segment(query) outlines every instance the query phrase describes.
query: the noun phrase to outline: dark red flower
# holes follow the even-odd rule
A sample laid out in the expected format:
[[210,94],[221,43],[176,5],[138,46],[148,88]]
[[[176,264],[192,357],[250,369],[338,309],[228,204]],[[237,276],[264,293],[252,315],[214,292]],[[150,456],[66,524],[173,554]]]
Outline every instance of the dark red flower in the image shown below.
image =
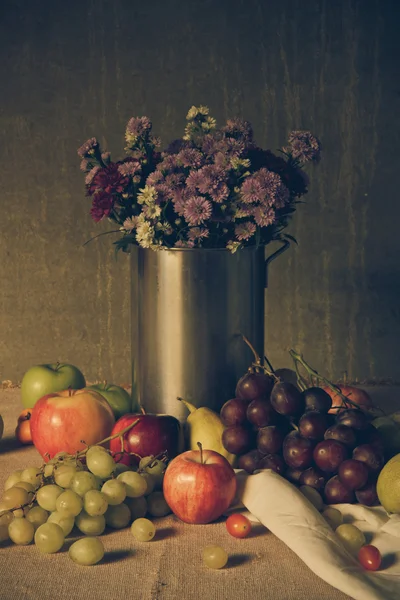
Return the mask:
[[118,169],[118,165],[115,163],[111,163],[108,165],[100,169],[95,175],[88,188],[88,195],[92,195],[97,192],[102,191],[108,194],[122,194],[129,183],[129,178],[121,174]]
[[91,208],[90,213],[94,221],[97,222],[101,221],[105,216],[109,216],[113,208],[114,204],[114,200],[113,196],[105,192],[100,192],[94,195]]

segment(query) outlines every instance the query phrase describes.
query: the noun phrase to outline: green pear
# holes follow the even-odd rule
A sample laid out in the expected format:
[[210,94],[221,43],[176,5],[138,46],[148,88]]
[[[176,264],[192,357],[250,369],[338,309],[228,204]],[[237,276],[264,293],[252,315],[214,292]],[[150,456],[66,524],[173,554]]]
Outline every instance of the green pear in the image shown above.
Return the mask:
[[190,413],[187,419],[186,423],[187,445],[190,450],[198,450],[198,443],[201,442],[203,450],[209,449],[219,453],[225,457],[231,465],[235,464],[236,456],[228,452],[224,447],[222,443],[222,434],[226,427],[223,423],[219,415],[214,411],[206,407],[196,407],[192,404],[180,398],[178,398],[188,409]]

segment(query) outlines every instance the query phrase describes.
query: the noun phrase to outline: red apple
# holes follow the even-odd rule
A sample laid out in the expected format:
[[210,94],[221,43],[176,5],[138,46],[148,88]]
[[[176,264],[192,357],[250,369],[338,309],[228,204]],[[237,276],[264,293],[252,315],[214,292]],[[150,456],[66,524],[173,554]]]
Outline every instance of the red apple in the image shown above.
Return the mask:
[[171,459],[184,450],[184,445],[183,434],[179,420],[170,415],[163,414],[141,413],[128,413],[118,419],[113,428],[111,435],[115,435],[135,421],[139,421],[134,427],[124,434],[123,439],[123,449],[119,437],[110,441],[110,450],[115,455],[117,462],[126,462],[126,454],[124,457],[123,452],[136,454],[130,456],[130,465],[138,465],[140,458],[151,456],[155,456],[166,451],[169,459]]
[[[371,398],[367,392],[355,386],[344,384],[335,384],[341,391],[344,396],[348,397],[350,401],[364,408],[371,408],[374,406]],[[342,399],[337,392],[328,387],[321,388],[328,393],[332,399],[332,408],[327,412],[335,414],[347,408],[351,408],[351,405],[345,407]]]
[[163,486],[163,492],[166,501],[175,515],[184,522],[194,524],[205,524],[216,520],[227,510],[234,498],[237,486],[235,473],[232,467],[224,456],[212,450],[189,450],[179,455],[169,463],[164,475]]
[[32,439],[34,445],[45,461],[52,457],[59,452],[66,452],[72,454],[85,448],[85,444],[90,445],[95,444],[109,436],[115,422],[113,411],[107,401],[97,391],[85,389],[66,390],[43,396],[36,403],[33,408],[30,420]]

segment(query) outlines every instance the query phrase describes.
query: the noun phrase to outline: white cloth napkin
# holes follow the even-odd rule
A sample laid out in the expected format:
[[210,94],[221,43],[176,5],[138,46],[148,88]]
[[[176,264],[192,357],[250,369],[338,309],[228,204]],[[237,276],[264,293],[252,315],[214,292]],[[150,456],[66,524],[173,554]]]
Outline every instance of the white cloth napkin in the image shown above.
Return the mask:
[[320,513],[295,486],[271,470],[266,470],[250,475],[238,469],[237,474],[238,487],[235,508],[242,506],[248,510],[250,518],[259,521],[296,553],[313,572],[334,587],[340,590],[355,600],[400,600],[400,519],[398,515],[389,517],[382,507],[368,508],[361,505],[342,504],[334,506],[342,512],[345,522],[352,522],[366,533],[367,543],[372,543],[378,547],[384,559],[382,569],[378,572],[365,571],[355,558],[350,555]]

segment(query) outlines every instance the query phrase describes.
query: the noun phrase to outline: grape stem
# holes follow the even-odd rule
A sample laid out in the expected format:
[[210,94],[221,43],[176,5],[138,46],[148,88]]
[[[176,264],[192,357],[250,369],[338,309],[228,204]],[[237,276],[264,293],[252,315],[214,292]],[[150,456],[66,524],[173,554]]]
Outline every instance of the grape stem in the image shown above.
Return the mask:
[[343,394],[340,388],[332,383],[326,378],[320,375],[317,371],[310,367],[301,354],[290,348],[289,353],[294,362],[295,366],[296,373],[298,378],[299,387],[306,385],[305,389],[308,387],[305,383],[304,378],[300,374],[298,368],[298,363],[302,365],[307,372],[310,377],[312,382],[312,377],[316,377],[317,385],[320,380],[330,389],[334,392],[341,398],[343,407],[347,409],[349,405],[354,408],[361,409],[362,411],[362,407],[348,398],[348,397]]
[[255,364],[260,367],[261,365],[261,359],[259,355],[252,344],[244,334],[242,334],[242,338],[243,340],[248,346],[252,352],[254,356],[254,362],[251,364],[253,365]]
[[[102,440],[95,445],[103,445],[108,442],[119,437],[123,437],[125,433],[126,433],[132,429],[138,422],[139,424],[140,419],[137,419],[126,427],[117,433]],[[77,454],[78,458],[85,455],[87,452],[89,448],[89,446]]]
[[[149,460],[143,464],[143,466],[139,469],[138,470],[139,473],[144,472],[146,468],[150,467],[151,468],[156,462],[156,461],[160,459],[163,463],[168,456],[168,454],[167,450],[165,450],[156,455],[152,457],[149,457]],[[137,455],[135,454],[135,456],[139,456]]]

